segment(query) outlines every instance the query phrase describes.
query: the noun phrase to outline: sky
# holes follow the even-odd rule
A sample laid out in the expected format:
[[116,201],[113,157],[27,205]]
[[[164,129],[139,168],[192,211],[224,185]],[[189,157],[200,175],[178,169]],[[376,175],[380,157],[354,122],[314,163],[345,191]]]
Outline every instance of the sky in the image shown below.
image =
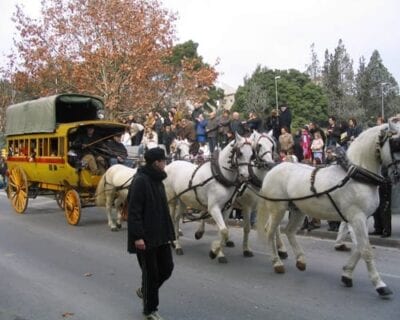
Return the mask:
[[[288,69],[293,68],[303,71],[311,61],[311,52],[310,47],[313,42],[321,65],[322,65],[326,48],[332,54],[340,39],[344,41],[345,48],[354,62],[354,71],[357,72],[359,58],[363,55],[368,63],[372,53],[376,48],[379,52],[384,64],[399,83],[400,79],[400,0],[282,0],[276,1],[260,0],[160,0],[165,7],[178,14],[176,29],[179,43],[189,40],[199,43],[198,52],[209,65],[219,62],[216,68],[220,75],[218,80],[234,88],[243,84],[244,77],[250,76],[258,65],[274,69]],[[40,8],[40,0],[8,0],[0,2],[0,54],[7,54],[12,46],[12,40],[15,30],[11,18],[16,3],[23,3],[28,13],[37,15]]]

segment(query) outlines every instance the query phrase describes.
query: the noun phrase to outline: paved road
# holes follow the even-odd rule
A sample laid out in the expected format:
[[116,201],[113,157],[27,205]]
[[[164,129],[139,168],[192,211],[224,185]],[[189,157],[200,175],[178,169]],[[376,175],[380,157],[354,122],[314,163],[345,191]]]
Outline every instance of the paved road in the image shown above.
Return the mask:
[[[240,247],[225,250],[230,263],[222,266],[208,258],[209,242],[217,236],[213,226],[209,226],[204,239],[197,241],[193,238],[194,224],[186,224],[183,228],[185,235],[183,241],[185,256],[175,257],[176,265],[173,276],[162,289],[160,311],[166,319],[183,320],[304,319],[398,319],[400,315],[398,296],[400,291],[400,261],[399,250],[395,248],[375,247],[376,262],[383,278],[396,294],[389,300],[381,300],[370,283],[363,263],[356,269],[353,288],[344,288],[340,283],[341,268],[349,254],[333,251],[333,241],[300,236],[308,258],[307,272],[296,270],[292,256],[286,261],[287,273],[283,275],[274,274],[265,249],[256,239],[255,234],[251,234],[255,258],[242,258]],[[116,320],[141,319],[141,305],[134,292],[140,282],[140,276],[135,257],[126,254],[126,228],[114,234],[107,229],[104,211],[95,208],[84,209],[80,225],[76,227],[69,226],[53,200],[42,198],[30,201],[27,214],[21,215],[13,213],[4,194],[0,192],[0,320],[55,320],[59,319],[86,320]],[[239,246],[241,237],[241,229],[231,227],[231,236]]]

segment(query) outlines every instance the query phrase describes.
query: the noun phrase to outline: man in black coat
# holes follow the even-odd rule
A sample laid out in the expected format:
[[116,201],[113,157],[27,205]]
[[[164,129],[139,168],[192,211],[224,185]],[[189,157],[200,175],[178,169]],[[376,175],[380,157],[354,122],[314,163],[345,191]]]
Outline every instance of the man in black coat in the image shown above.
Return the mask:
[[163,149],[157,147],[147,150],[144,156],[146,163],[144,167],[139,168],[130,187],[128,197],[128,253],[136,253],[138,261],[142,271],[142,285],[137,291],[137,295],[143,299],[143,309],[144,319],[152,320],[163,319],[158,315],[159,293],[159,288],[171,275],[174,268],[171,249],[171,244],[175,239],[174,229],[169,211],[167,198],[162,180],[164,180],[167,176],[164,170],[166,163],[166,157]]
[[291,133],[291,129],[292,115],[291,111],[287,105],[286,104],[282,104],[280,107],[279,122],[280,128],[285,127],[287,127],[289,133]]

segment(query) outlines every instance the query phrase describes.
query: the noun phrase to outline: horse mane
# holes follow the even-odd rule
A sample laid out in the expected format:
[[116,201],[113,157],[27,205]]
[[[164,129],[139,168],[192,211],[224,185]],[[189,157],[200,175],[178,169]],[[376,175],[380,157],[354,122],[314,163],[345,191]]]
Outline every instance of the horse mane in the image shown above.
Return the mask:
[[[379,148],[380,137],[383,130],[387,129],[387,124],[373,127],[362,132],[350,145],[347,151],[347,156],[352,163],[356,165],[377,173],[380,166],[378,159],[378,153],[377,149]],[[377,151],[372,153],[371,150]]]

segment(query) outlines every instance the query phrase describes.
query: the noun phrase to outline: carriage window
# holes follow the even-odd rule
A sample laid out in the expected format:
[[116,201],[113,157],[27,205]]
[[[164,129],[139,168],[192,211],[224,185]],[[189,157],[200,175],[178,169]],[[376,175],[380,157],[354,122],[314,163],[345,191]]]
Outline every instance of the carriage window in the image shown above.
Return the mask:
[[50,145],[50,156],[57,156],[59,155],[58,142],[58,138],[50,138],[49,143],[50,141],[49,147]]
[[30,157],[35,157],[37,153],[37,143],[36,139],[31,139],[30,142]]
[[18,142],[18,153],[15,155],[26,156],[28,155],[28,140],[26,139],[20,139]]
[[39,140],[38,138],[38,154],[36,154],[40,157],[43,156],[47,156],[49,155],[48,150],[48,139],[44,138],[40,138]]
[[14,156],[16,154],[15,151],[15,142],[13,140],[9,140],[8,149],[8,155],[10,156]]

